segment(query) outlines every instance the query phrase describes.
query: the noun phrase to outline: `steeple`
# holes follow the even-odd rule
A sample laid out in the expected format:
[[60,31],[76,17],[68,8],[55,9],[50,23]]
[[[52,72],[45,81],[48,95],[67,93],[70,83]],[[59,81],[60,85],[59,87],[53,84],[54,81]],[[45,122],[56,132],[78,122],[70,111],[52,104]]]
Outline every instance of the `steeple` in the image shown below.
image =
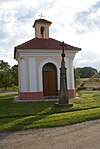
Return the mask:
[[49,37],[49,26],[50,26],[52,22],[48,21],[44,19],[40,18],[40,19],[35,20],[33,27],[35,28],[35,37],[38,38],[43,38],[48,39]]

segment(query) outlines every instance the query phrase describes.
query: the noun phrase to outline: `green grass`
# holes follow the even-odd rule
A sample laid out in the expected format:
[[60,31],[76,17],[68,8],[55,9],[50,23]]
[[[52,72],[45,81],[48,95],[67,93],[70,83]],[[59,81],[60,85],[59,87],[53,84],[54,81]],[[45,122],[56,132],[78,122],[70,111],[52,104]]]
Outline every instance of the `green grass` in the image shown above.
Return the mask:
[[[6,91],[13,91],[18,92],[18,86],[13,86],[12,87],[8,87],[7,86]],[[0,88],[0,92],[5,92],[5,88]]]
[[60,108],[55,106],[55,101],[50,101],[46,102],[40,101],[39,102],[19,103],[13,102],[13,98],[14,94],[9,94],[1,93],[0,96],[0,130],[1,132],[8,131],[12,131],[28,129],[33,128],[50,127],[63,126],[76,123],[100,118],[100,92],[94,92],[96,93],[90,92],[92,93],[86,92],[81,92],[77,94],[82,98],[80,99],[70,100],[70,103],[73,103],[74,106],[69,109],[65,108],[67,107]]

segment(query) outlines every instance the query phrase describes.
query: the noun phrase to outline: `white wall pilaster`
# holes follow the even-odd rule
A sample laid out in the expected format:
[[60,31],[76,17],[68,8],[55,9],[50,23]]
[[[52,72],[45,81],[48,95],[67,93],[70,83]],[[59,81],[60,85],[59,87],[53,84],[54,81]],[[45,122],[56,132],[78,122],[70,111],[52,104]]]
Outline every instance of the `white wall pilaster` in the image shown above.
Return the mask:
[[73,58],[69,57],[66,58],[67,68],[67,87],[70,91],[70,89],[74,89],[74,75],[73,62]]
[[20,78],[20,92],[26,92],[27,90],[26,76],[26,63],[24,59],[21,59],[19,66],[20,72],[19,74]]
[[29,78],[30,88],[30,92],[37,92],[37,84],[36,71],[36,62],[35,58],[29,58]]

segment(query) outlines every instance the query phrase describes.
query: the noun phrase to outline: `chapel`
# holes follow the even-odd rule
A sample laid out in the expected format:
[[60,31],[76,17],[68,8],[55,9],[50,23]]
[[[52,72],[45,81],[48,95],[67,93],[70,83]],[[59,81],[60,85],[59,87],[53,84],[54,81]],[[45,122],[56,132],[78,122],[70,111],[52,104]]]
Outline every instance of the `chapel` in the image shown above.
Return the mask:
[[[18,69],[19,91],[18,95],[20,100],[38,100],[49,99],[47,98],[52,99],[53,97],[57,97],[59,96],[60,84],[60,75],[61,59],[62,47],[60,46],[62,42],[55,39],[49,37],[49,27],[53,23],[45,19],[41,18],[36,20],[35,21],[33,26],[35,29],[35,36],[34,38],[19,45],[14,48],[14,57],[18,62]],[[67,81],[67,90],[69,98],[74,98],[76,94],[75,93],[74,80],[74,76],[73,61],[76,53],[81,50],[80,48],[72,46],[66,43],[64,44],[65,56],[65,65],[67,69],[66,73]]]

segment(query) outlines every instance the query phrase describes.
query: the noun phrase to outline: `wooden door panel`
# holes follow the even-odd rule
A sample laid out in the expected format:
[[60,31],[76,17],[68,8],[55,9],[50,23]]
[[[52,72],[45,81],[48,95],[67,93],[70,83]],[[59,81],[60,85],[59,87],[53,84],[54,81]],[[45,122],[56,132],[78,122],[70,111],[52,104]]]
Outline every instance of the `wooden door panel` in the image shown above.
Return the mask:
[[53,95],[57,95],[57,87],[56,83],[57,85],[56,76],[55,72],[51,71],[53,72],[50,72],[49,76],[50,84],[50,94]]
[[44,96],[48,96],[49,85],[48,80],[49,79],[48,72],[45,71],[45,73],[43,73],[43,88]]
[[46,96],[53,96],[58,95],[57,88],[57,74],[56,67],[55,69],[53,65],[53,68],[51,64],[51,68],[50,66],[50,64],[48,68],[48,65],[46,69],[46,65],[43,71],[43,95]]

